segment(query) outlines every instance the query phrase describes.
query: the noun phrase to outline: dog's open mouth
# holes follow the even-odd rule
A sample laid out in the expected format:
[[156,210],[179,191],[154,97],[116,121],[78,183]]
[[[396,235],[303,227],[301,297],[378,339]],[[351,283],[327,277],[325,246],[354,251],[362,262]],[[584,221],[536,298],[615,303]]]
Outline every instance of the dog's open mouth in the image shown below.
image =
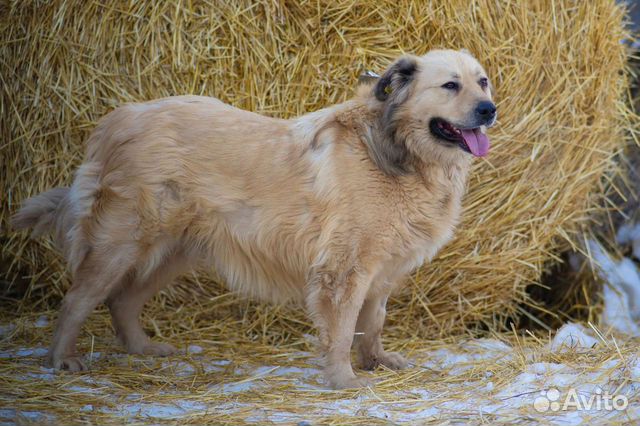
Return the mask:
[[469,128],[465,129],[455,127],[450,123],[443,119],[437,118],[433,118],[429,125],[431,133],[438,138],[448,142],[457,144],[463,150],[477,157],[482,157],[488,154],[490,145],[488,137],[485,133],[486,127],[482,126],[475,128]]

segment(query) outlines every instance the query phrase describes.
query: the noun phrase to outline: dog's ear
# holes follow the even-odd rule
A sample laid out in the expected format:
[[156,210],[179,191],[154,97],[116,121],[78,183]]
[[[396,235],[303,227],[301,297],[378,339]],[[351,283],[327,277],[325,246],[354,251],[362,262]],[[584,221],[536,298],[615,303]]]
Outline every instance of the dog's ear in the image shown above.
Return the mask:
[[389,67],[374,87],[373,92],[377,100],[383,102],[379,119],[371,133],[364,138],[371,157],[378,168],[387,174],[393,176],[409,173],[409,155],[403,136],[397,132],[399,116],[399,108],[410,96],[412,85],[418,71],[418,59],[414,56],[407,55],[400,58]]
[[396,99],[406,97],[402,96],[413,79],[418,69],[417,57],[407,55],[400,58],[390,66],[377,83],[374,88],[375,97],[380,101],[385,101],[392,97]]

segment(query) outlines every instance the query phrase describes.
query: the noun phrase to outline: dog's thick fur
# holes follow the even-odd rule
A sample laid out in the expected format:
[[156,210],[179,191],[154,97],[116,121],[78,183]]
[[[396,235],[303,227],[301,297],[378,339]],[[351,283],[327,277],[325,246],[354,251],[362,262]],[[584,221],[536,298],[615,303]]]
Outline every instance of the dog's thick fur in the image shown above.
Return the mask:
[[[122,106],[103,118],[88,140],[86,156],[70,188],[57,188],[29,199],[12,220],[16,228],[34,227],[36,235],[51,230],[69,265],[74,283],[64,299],[49,356],[50,363],[57,369],[81,370],[86,367],[74,348],[81,325],[100,302],[107,302],[118,337],[130,353],[166,355],[176,350],[170,345],[151,342],[137,320],[145,302],[179,275],[193,268],[213,266],[226,280],[229,288],[266,300],[282,302],[292,299],[304,303],[320,334],[328,384],[338,388],[366,385],[366,381],[353,373],[349,354],[356,333],[361,366],[370,370],[381,364],[398,370],[407,364],[402,355],[385,352],[380,341],[387,297],[408,273],[432,258],[451,237],[460,214],[471,156],[453,144],[440,141],[429,131],[429,120],[437,115],[453,123],[469,123],[477,102],[491,99],[490,89],[476,83],[485,73],[475,59],[465,52],[433,51],[422,57],[403,56],[375,84],[360,86],[354,99],[292,120],[270,118],[231,107],[214,98],[186,96]],[[456,94],[440,87],[456,74],[462,86]]]

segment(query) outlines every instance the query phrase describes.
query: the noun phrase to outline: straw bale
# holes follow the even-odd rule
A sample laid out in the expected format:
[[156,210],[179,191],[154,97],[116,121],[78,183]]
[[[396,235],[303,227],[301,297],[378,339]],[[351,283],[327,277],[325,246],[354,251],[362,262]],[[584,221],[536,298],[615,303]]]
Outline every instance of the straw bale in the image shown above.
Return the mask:
[[[29,309],[55,305],[68,283],[62,260],[47,239],[35,241],[7,230],[7,219],[27,197],[54,186],[69,185],[83,154],[83,141],[101,116],[124,102],[147,100],[170,95],[195,94],[214,96],[236,106],[273,116],[290,117],[346,100],[352,93],[359,74],[367,68],[378,72],[402,52],[422,54],[434,47],[467,48],[486,66],[496,88],[500,124],[491,131],[493,150],[486,160],[476,160],[471,176],[464,217],[454,241],[444,248],[436,260],[416,273],[389,307],[391,325],[399,335],[441,336],[482,328],[499,329],[523,312],[522,305],[530,302],[525,288],[538,281],[543,271],[558,260],[557,252],[580,244],[582,232],[592,214],[602,206],[615,165],[612,159],[623,145],[631,117],[624,100],[626,88],[623,10],[612,0],[580,2],[552,0],[507,2],[488,0],[443,0],[424,2],[402,0],[285,2],[281,1],[254,1],[100,2],[57,0],[47,2],[25,1],[4,3],[0,19],[0,158],[2,162],[0,218],[3,281],[10,290],[23,296]],[[244,328],[245,333],[275,342],[286,342],[310,329],[299,309],[263,306],[239,301],[227,294],[219,281],[199,273],[155,300],[153,310],[198,309],[198,300],[206,300],[217,322]]]

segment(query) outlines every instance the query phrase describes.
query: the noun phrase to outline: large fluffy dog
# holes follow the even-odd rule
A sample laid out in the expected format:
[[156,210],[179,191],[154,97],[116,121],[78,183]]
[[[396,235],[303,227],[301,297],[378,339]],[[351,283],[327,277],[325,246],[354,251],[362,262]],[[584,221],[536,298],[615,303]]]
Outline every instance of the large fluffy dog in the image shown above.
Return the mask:
[[70,188],[56,188],[28,200],[12,220],[16,228],[33,227],[35,235],[52,230],[69,264],[74,283],[64,299],[49,355],[55,369],[82,370],[86,367],[74,348],[81,325],[100,302],[107,302],[118,338],[130,353],[166,355],[176,350],[168,344],[151,342],[137,320],[144,305],[154,294],[190,268],[212,266],[225,277],[229,288],[263,299],[280,302],[293,299],[304,303],[320,334],[327,382],[335,388],[362,386],[368,382],[354,374],[349,358],[355,334],[360,363],[369,370],[381,364],[397,370],[407,365],[400,354],[386,352],[380,343],[387,297],[408,273],[432,258],[451,237],[459,217],[471,156],[484,156],[490,149],[485,127],[494,124],[496,116],[486,72],[468,52],[433,51],[421,57],[401,56],[375,83],[360,86],[354,99],[292,120],[275,119],[240,110],[212,98],[188,96],[122,106],[103,118],[88,140],[86,156]]

